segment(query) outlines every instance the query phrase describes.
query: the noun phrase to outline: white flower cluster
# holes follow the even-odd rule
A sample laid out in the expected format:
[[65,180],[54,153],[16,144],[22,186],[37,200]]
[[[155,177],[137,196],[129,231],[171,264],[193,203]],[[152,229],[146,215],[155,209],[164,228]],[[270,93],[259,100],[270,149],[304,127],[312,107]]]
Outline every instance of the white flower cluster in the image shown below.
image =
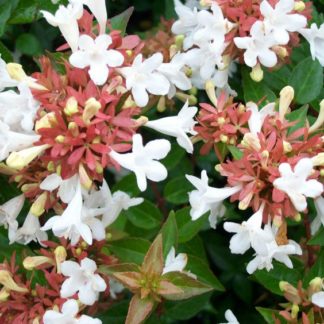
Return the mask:
[[[39,136],[34,133],[34,120],[39,106],[38,102],[34,100],[30,90],[27,84],[28,80],[27,78],[19,82],[11,78],[8,72],[7,64],[0,58],[0,92],[0,118],[0,161],[2,161],[8,157],[11,152],[27,148],[39,139]],[[3,90],[10,87],[15,88],[15,90],[12,89],[4,91]]]
[[105,228],[114,222],[122,210],[126,210],[130,207],[143,203],[143,198],[132,198],[126,193],[119,191],[112,194],[106,182],[104,180],[102,186],[99,190],[94,190],[88,191],[82,188],[79,176],[75,176],[66,180],[62,180],[57,174],[52,174],[43,181],[40,186],[42,190],[52,191],[58,188],[58,195],[60,199],[68,205],[63,214],[51,217],[42,228],[43,231],[52,230],[57,237],[69,238],[73,246],[79,241],[80,237],[91,246],[93,239],[100,240],[105,239]]
[[180,0],[175,0],[175,10],[179,18],[172,27],[173,34],[184,36],[183,44],[183,48],[186,52],[181,54],[186,65],[190,67],[191,71],[191,80],[194,86],[200,89],[203,89],[207,80],[212,80],[217,88],[224,89],[232,92],[228,85],[228,78],[233,66],[229,60],[228,56],[224,55],[224,51],[227,46],[225,39],[226,34],[230,32],[235,25],[224,18],[221,8],[214,2],[210,11],[205,9],[200,10],[194,6],[187,6],[181,3]]
[[232,254],[243,254],[252,247],[255,250],[254,259],[249,262],[247,266],[247,271],[250,275],[257,270],[265,269],[269,272],[273,267],[272,260],[276,260],[285,264],[288,268],[292,268],[294,266],[288,256],[294,254],[301,255],[302,251],[299,245],[294,240],[289,240],[287,244],[278,244],[276,240],[278,229],[275,225],[269,222],[262,229],[262,221],[264,205],[262,205],[261,208],[246,221],[244,221],[240,224],[229,222],[224,222],[224,229],[229,232],[235,234],[230,241],[230,249]]
[[[192,86],[190,81],[186,75],[184,67],[186,63],[181,54],[176,55],[167,63],[163,63],[163,57],[161,53],[156,53],[147,59],[143,59],[142,54],[138,54],[135,58],[131,66],[124,66],[124,56],[120,51],[109,48],[112,43],[112,38],[106,34],[107,14],[104,0],[81,0],[83,1],[70,0],[67,7],[60,5],[58,10],[54,15],[46,11],[41,11],[48,23],[59,28],[71,49],[72,53],[69,59],[70,63],[75,67],[83,69],[90,66],[89,75],[95,84],[102,85],[106,82],[109,75],[109,68],[113,68],[125,78],[127,90],[131,90],[134,100],[138,106],[143,107],[147,105],[149,100],[149,94],[164,96],[167,95],[171,98],[176,94],[176,88],[183,90],[189,90]],[[83,4],[88,6],[100,25],[100,35],[94,39],[88,35],[80,35],[78,24],[78,19],[82,18],[83,8]]]

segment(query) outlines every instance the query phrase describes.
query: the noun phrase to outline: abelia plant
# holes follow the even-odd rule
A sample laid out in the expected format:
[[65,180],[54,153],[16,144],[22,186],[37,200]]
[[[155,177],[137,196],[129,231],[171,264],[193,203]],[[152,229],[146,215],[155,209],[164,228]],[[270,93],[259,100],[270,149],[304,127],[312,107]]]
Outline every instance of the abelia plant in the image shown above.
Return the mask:
[[[0,194],[0,262],[0,318],[2,323],[121,323],[136,324],[145,322],[174,323],[180,320],[189,321],[241,323],[323,323],[324,293],[324,229],[324,162],[323,141],[324,105],[323,88],[324,18],[315,2],[288,0],[237,1],[233,0],[164,1],[164,14],[155,9],[160,25],[141,34],[131,13],[142,8],[140,4],[112,17],[106,12],[115,6],[103,0],[70,0],[39,3],[20,1],[2,5],[6,13],[0,17],[8,27],[0,28],[0,36],[11,31],[11,24],[28,23],[54,32],[55,49],[32,54],[37,65],[29,64],[32,44],[22,42],[24,38],[39,42],[31,32],[17,39],[15,60],[0,38],[0,179],[2,187]],[[144,10],[153,4],[143,1]],[[36,13],[29,21],[32,9]]]

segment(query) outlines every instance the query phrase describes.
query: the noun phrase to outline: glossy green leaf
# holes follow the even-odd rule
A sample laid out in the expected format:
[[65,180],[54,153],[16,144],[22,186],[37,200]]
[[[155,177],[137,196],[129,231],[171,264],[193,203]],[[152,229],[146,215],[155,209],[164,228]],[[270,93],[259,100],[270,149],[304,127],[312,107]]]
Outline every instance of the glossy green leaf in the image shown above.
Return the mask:
[[192,185],[188,182],[184,176],[180,176],[180,177],[175,178],[168,182],[165,187],[164,190],[164,196],[167,201],[174,204],[183,204],[187,202],[188,202],[189,198],[188,194],[192,189]]
[[0,53],[1,57],[5,62],[10,63],[8,62],[13,62],[13,57],[9,49],[0,41]]
[[39,40],[32,34],[24,33],[19,36],[16,41],[16,49],[21,52],[21,53],[26,55],[33,56],[41,54],[42,50]]
[[324,227],[321,227],[313,237],[309,240],[307,244],[310,245],[315,245],[324,246]]
[[116,255],[120,260],[122,262],[141,264],[143,262],[145,255],[149,249],[150,241],[139,238],[126,238],[118,241],[111,242],[108,246],[112,253]]
[[163,225],[161,231],[163,239],[163,255],[165,259],[167,255],[172,247],[176,248],[178,239],[178,230],[174,212],[172,211],[171,211],[166,221]]
[[177,211],[175,215],[176,220],[178,229],[178,235],[179,243],[181,243],[189,241],[198,233],[207,222],[208,217],[208,213],[194,221],[191,219],[190,212],[191,207],[187,207]]
[[111,22],[112,29],[121,31],[123,35],[125,34],[128,23],[130,18],[133,13],[134,9],[134,7],[131,7],[129,8],[120,14],[110,19],[110,24]]
[[289,114],[286,115],[287,120],[292,121],[296,121],[296,124],[289,128],[289,134],[290,134],[299,129],[306,126],[307,116],[308,109],[308,105],[305,105],[300,108],[296,110],[295,110]]
[[132,173],[124,177],[113,186],[112,191],[114,192],[119,190],[127,193],[134,197],[135,197],[140,193],[140,189],[138,188],[136,180],[136,176]]
[[295,101],[300,104],[305,104],[310,102],[316,99],[320,94],[323,87],[323,69],[321,65],[318,60],[313,60],[310,56],[300,62],[294,69],[290,78],[289,83],[295,90]]
[[145,199],[143,203],[139,205],[130,208],[124,212],[124,213],[132,224],[140,228],[147,229],[153,229],[160,226],[163,220],[163,216],[159,209],[151,202]]

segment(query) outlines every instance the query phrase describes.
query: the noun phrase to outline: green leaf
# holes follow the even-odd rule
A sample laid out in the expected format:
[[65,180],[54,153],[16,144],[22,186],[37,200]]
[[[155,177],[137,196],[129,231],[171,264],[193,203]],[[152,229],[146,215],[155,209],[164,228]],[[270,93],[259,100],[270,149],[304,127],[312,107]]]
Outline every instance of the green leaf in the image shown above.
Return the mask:
[[119,302],[112,305],[106,310],[105,314],[99,315],[98,318],[102,320],[102,323],[117,324],[124,324],[127,314],[128,306],[129,302],[124,300],[124,301]]
[[165,12],[164,16],[166,19],[170,19],[178,17],[177,16],[175,10],[174,0],[165,0]]
[[149,229],[153,229],[160,226],[163,220],[163,216],[159,209],[151,202],[145,199],[143,203],[128,209],[124,213],[132,224],[140,228]]
[[206,285],[191,277],[184,273],[178,272],[169,272],[162,276],[163,280],[167,280],[179,288],[183,291],[181,294],[171,294],[164,297],[168,300],[181,300],[191,298],[191,297],[203,294],[212,290],[212,287]]
[[192,273],[197,276],[198,280],[204,283],[218,291],[224,291],[225,289],[224,287],[210,269],[208,263],[206,262],[202,259],[192,255],[188,255],[188,262],[186,268],[186,270],[188,270]]
[[309,282],[316,277],[324,277],[324,248],[321,248],[321,250],[317,257],[317,259],[315,263],[312,267],[304,277],[303,279],[303,283],[304,287],[308,287]]
[[174,143],[174,144],[171,145],[171,150],[170,152],[165,159],[163,159],[162,163],[168,170],[172,170],[173,169],[179,164],[181,160],[185,155],[186,151],[179,146],[179,145]]
[[110,24],[111,22],[112,29],[121,31],[122,35],[124,35],[126,31],[127,26],[130,18],[134,10],[134,7],[130,7],[125,11],[118,15],[110,19]]
[[178,235],[177,222],[176,224],[175,213],[171,211],[166,221],[163,225],[161,231],[163,239],[163,255],[165,259],[170,250],[173,246],[176,247],[177,245]]
[[148,250],[150,245],[149,241],[139,238],[126,238],[121,240],[120,240],[109,243],[109,248],[122,262],[135,263],[141,265]]
[[208,303],[212,293],[207,293],[202,295],[191,298],[187,300],[175,302],[176,301],[166,301],[164,306],[168,316],[175,320],[189,320],[205,308]]
[[277,322],[275,322],[274,315],[276,315],[276,318],[280,320],[279,324],[280,323],[286,323],[286,321],[279,315],[279,311],[266,308],[260,307],[256,307],[256,309],[261,315],[264,319],[266,323],[271,324],[277,324]]
[[[9,21],[10,24],[25,24],[30,23],[34,21],[40,17],[39,10],[40,9],[39,4],[39,0],[38,1],[32,0],[21,0],[18,5],[12,13],[12,14]],[[47,0],[43,2],[46,2],[51,1]]]
[[286,281],[295,286],[296,286],[298,282],[301,278],[301,274],[295,269],[289,269],[284,265],[280,263],[274,263],[274,268],[268,272],[267,270],[259,270],[254,273],[254,276],[258,282],[264,286],[265,288],[278,295],[283,295],[283,294],[279,287],[279,281]]
[[313,60],[310,56],[299,63],[294,69],[291,76],[289,83],[295,90],[295,101],[300,104],[305,104],[310,102],[318,98],[323,87],[323,69],[321,65],[318,60]]
[[117,272],[138,272],[140,271],[140,267],[136,264],[130,263],[120,263],[122,264],[113,265],[109,266],[103,265],[99,267],[99,272],[107,275],[111,275]]
[[40,54],[42,50],[39,40],[32,34],[24,33],[20,35],[19,36],[16,41],[16,49],[20,51],[21,53],[26,55],[33,56]]
[[13,57],[9,49],[0,41],[0,53],[1,57],[5,62],[10,63],[8,62],[13,62]]
[[167,201],[174,204],[183,204],[187,202],[189,198],[188,194],[192,189],[192,185],[188,182],[184,176],[180,176],[173,179],[167,183],[164,189],[164,196]]
[[264,99],[266,100],[262,101],[261,106],[263,106],[270,102],[272,102],[276,100],[276,95],[269,88],[264,81],[260,82],[256,82],[251,79],[249,69],[246,67],[242,67],[242,78],[243,84],[244,98],[246,102],[251,101],[258,103],[261,99],[266,98]]
[[4,32],[7,22],[9,19],[12,13],[18,4],[19,0],[9,0],[11,1],[5,0],[0,0],[0,35],[1,37],[4,33]]
[[265,70],[264,73],[264,81],[269,88],[274,91],[278,92],[282,91],[280,90],[286,86],[287,86],[291,73],[291,71],[287,65],[283,65],[279,70],[271,71]]
[[307,244],[310,245],[315,245],[324,246],[324,227],[321,227],[319,231],[309,240]]
[[289,129],[289,134],[290,134],[299,129],[303,127],[305,127],[306,121],[307,119],[308,105],[305,105],[300,108],[296,110],[295,110],[289,114],[286,115],[287,120],[290,121],[297,121],[297,123],[291,127]]
[[197,234],[206,223],[208,218],[208,213],[194,221],[191,219],[190,212],[190,207],[187,207],[177,211],[175,215],[176,220],[178,229],[178,237],[179,243],[181,243],[189,241]]
[[244,153],[238,148],[235,146],[229,145],[228,148],[235,160],[239,160],[243,157]]
[[124,177],[117,183],[113,186],[112,191],[114,192],[119,191],[117,190],[123,191],[134,197],[138,195],[140,192],[140,190],[137,185],[136,178],[135,174],[133,173],[130,174]]

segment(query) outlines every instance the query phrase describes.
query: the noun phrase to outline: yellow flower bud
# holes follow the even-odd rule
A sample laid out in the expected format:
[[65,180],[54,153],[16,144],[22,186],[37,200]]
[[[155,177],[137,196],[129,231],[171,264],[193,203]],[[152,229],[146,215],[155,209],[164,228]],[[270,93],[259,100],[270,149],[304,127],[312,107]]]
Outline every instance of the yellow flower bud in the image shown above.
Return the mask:
[[50,147],[51,146],[47,144],[39,146],[35,146],[22,150],[18,152],[12,152],[7,159],[6,162],[8,166],[14,169],[19,170],[23,169],[25,167],[32,161]]
[[309,128],[309,132],[311,133],[317,130],[323,125],[324,121],[324,99],[323,99],[320,104],[320,111],[317,119],[313,125]]
[[161,96],[158,102],[157,107],[157,111],[161,113],[165,111],[166,109],[166,101],[165,96]]
[[216,95],[215,86],[213,81],[210,80],[205,83],[205,90],[209,99],[213,104],[216,108],[217,107],[218,101]]
[[252,69],[251,73],[250,74],[251,79],[256,82],[261,82],[263,80],[264,74],[263,70],[262,69],[260,64],[258,62]]
[[39,129],[44,128],[51,128],[55,127],[58,123],[54,112],[50,112],[50,113],[45,114],[42,118],[35,122],[35,131],[37,132]]
[[228,141],[228,136],[227,136],[223,134],[221,134],[220,137],[221,142],[223,143],[227,143]]
[[4,302],[8,300],[8,298],[10,295],[9,291],[4,287],[0,290],[0,302]]
[[81,163],[79,166],[79,172],[80,180],[81,184],[85,189],[90,190],[92,186],[92,181],[86,171],[83,165]]
[[122,108],[122,109],[126,109],[131,108],[136,106],[136,104],[133,99],[131,95],[126,99],[126,100],[123,105]]
[[25,287],[21,287],[17,285],[15,281],[14,281],[10,272],[6,270],[0,270],[0,284],[2,284],[6,289],[10,291],[11,290],[19,292],[28,292],[28,289]]
[[318,154],[312,158],[313,165],[314,167],[319,166],[324,166],[324,152],[322,152]]
[[85,104],[85,106],[82,117],[83,121],[88,125],[90,124],[90,120],[94,117],[101,108],[101,105],[99,101],[98,101],[94,98],[89,98]]
[[67,253],[66,249],[62,246],[58,246],[54,251],[55,258],[57,270],[57,273],[61,273],[61,263],[65,261],[67,257]]
[[143,116],[139,117],[136,121],[136,125],[139,127],[145,125],[149,120],[146,116]]
[[75,97],[71,97],[67,100],[66,105],[64,109],[64,113],[68,116],[71,116],[76,113],[79,112],[78,103]]
[[283,141],[283,145],[284,153],[290,153],[292,151],[292,147],[290,143],[286,141]]
[[286,114],[289,110],[289,107],[294,97],[294,90],[291,86],[287,86],[283,88],[280,93],[279,110],[279,118],[282,122],[283,121]]
[[61,135],[58,135],[55,139],[56,142],[59,143],[64,143],[65,139],[65,136]]
[[294,9],[295,11],[300,12],[304,10],[305,10],[306,7],[304,1],[295,1],[294,5]]
[[43,256],[35,256],[33,257],[26,257],[23,261],[23,265],[25,269],[30,271],[41,265],[46,264],[46,263],[54,265],[54,261],[51,258]]
[[291,317],[294,318],[292,319],[297,318],[299,311],[299,306],[296,304],[295,303],[292,307],[291,312]]
[[45,211],[45,206],[47,199],[47,192],[43,192],[42,194],[38,196],[34,203],[32,205],[30,211],[35,217],[38,217],[42,215]]

